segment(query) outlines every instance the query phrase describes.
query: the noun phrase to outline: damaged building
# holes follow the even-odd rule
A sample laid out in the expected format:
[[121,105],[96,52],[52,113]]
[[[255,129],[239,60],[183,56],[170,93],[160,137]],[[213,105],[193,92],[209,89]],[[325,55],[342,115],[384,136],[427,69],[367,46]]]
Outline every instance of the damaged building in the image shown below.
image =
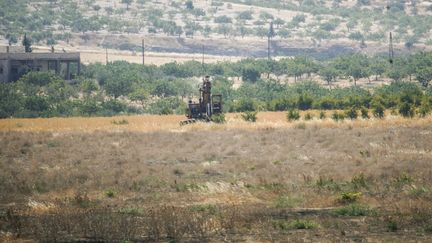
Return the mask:
[[73,79],[80,74],[80,53],[0,53],[0,82],[12,82],[16,81],[25,74],[30,71],[52,71],[64,78],[65,80],[69,80]]

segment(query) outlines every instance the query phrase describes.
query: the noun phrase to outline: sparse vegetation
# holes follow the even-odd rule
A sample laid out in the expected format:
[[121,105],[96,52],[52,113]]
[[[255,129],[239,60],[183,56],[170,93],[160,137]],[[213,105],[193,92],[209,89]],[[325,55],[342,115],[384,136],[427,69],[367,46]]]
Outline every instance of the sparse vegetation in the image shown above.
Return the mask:
[[342,193],[341,193],[337,200],[341,203],[351,203],[355,202],[359,200],[362,194],[361,192],[344,192]]
[[366,216],[370,214],[370,210],[368,206],[364,206],[359,204],[351,204],[337,209],[336,208],[335,212],[337,215],[346,216]]
[[[313,239],[334,239],[332,232],[356,230],[370,239],[427,239],[431,213],[429,203],[432,181],[428,176],[429,159],[424,152],[430,145],[427,125],[431,118],[409,120],[398,118],[371,121],[357,120],[350,130],[347,123],[335,123],[331,121],[287,122],[286,112],[259,112],[255,123],[244,123],[238,114],[225,114],[228,118],[224,125],[196,124],[184,127],[177,126],[181,116],[134,116],[111,118],[0,119],[0,182],[0,202],[5,202],[0,210],[1,231],[8,233],[8,237],[54,241],[67,241],[89,237],[112,241],[127,239],[131,241],[160,241],[193,239],[199,241],[210,239],[243,239],[253,229],[255,239],[264,240],[271,234],[272,239],[298,239],[299,235]],[[127,119],[128,124],[119,126],[110,122]],[[277,152],[275,145],[282,146],[290,154]],[[297,124],[306,124],[309,129],[295,130]],[[375,227],[376,235],[366,235],[371,226]],[[321,111],[301,111],[302,118],[306,113],[317,114]],[[406,148],[415,139],[416,147]],[[339,238],[350,240],[347,233]],[[392,135],[403,134],[396,141]],[[322,168],[317,176],[315,167]],[[353,226],[354,217],[360,217]],[[53,141],[54,147],[47,146]]]
[[257,112],[247,112],[249,111],[246,112],[242,114],[241,115],[242,119],[249,122],[256,122],[257,118]]
[[288,121],[295,121],[300,119],[300,115],[298,111],[296,110],[292,110],[292,109],[288,111],[287,116]]

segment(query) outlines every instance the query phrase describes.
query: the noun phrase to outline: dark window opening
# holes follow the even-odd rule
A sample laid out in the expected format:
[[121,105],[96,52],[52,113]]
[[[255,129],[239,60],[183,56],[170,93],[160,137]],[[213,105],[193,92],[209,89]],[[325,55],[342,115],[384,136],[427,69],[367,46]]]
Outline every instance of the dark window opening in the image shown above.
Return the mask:
[[0,74],[3,74],[3,67],[0,67]]

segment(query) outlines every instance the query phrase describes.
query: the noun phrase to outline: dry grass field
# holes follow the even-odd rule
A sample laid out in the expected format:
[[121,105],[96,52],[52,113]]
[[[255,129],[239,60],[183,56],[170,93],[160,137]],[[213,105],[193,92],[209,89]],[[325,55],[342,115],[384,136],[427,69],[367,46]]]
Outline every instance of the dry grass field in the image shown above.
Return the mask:
[[286,122],[286,113],[259,113],[257,123],[248,123],[241,120],[239,114],[227,114],[227,124],[196,124],[179,127],[182,116],[133,116],[97,118],[6,119],[0,121],[0,241],[36,240],[40,241],[131,242],[153,241],[162,242],[234,242],[428,242],[432,237],[432,118],[408,119],[389,116],[382,120],[364,120],[336,122],[329,119],[305,121]]

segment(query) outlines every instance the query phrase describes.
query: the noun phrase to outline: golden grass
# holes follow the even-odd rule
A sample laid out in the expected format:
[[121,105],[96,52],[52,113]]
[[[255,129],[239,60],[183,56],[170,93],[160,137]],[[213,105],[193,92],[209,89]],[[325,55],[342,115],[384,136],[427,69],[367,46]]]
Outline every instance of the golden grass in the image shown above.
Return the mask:
[[[259,112],[257,122],[253,123],[243,121],[239,113],[227,113],[226,118],[227,122],[223,125],[210,123],[203,123],[199,122],[191,125],[180,126],[179,122],[186,119],[183,115],[141,115],[127,116],[105,117],[87,117],[53,118],[19,119],[6,119],[0,120],[0,131],[46,132],[93,132],[97,131],[120,132],[124,131],[139,132],[155,132],[160,131],[183,132],[194,130],[229,130],[233,129],[250,130],[276,128],[299,128],[303,127],[330,128],[374,127],[416,126],[420,126],[432,124],[432,117],[408,119],[397,116],[387,115],[385,119],[370,119],[366,120],[362,119],[352,120],[346,119],[337,123],[330,118],[333,111],[326,111],[327,118],[323,120],[318,119],[320,111],[315,110],[310,111],[301,112],[302,119],[292,122],[288,122],[286,118],[286,112]],[[305,113],[309,113],[313,115],[314,119],[307,121],[303,120]],[[127,121],[127,124],[117,124],[123,120]]]
[[[0,120],[0,196],[0,214],[2,205],[15,205],[16,217],[26,223],[20,229],[24,237],[58,242],[58,232],[50,230],[54,224],[66,228],[79,222],[98,226],[94,232],[102,232],[104,224],[92,224],[99,210],[108,209],[114,212],[131,209],[146,212],[157,212],[156,222],[140,215],[124,214],[118,215],[143,220],[140,224],[158,225],[162,227],[170,222],[180,222],[171,216],[177,215],[189,225],[194,219],[207,218],[208,211],[190,211],[195,205],[223,210],[218,222],[225,223],[235,219],[228,229],[234,228],[240,232],[250,232],[251,228],[264,233],[274,232],[276,238],[286,239],[287,235],[272,228],[274,220],[285,214],[289,220],[293,217],[309,220],[311,215],[290,214],[290,209],[319,208],[313,218],[324,227],[316,230],[318,243],[323,235],[329,235],[329,242],[337,241],[333,233],[341,231],[341,224],[347,233],[363,229],[361,235],[367,235],[369,226],[377,227],[376,238],[382,240],[387,231],[387,216],[397,219],[405,237],[415,239],[411,232],[422,232],[432,221],[424,221],[432,215],[430,204],[432,181],[431,158],[431,117],[408,119],[388,115],[383,121],[378,119],[335,122],[331,119],[290,122],[286,121],[286,112],[260,112],[256,123],[244,122],[238,113],[226,114],[227,124],[198,123],[181,127],[178,122],[184,119],[182,115],[162,116],[153,115],[83,118],[15,119]],[[326,208],[343,207],[338,199],[345,192],[362,193],[357,203],[376,209],[380,217],[366,216],[353,226],[351,217],[339,217],[325,212]],[[47,236],[27,231],[33,227],[46,231]],[[121,231],[129,226],[117,225],[108,228]],[[68,234],[80,238],[83,233],[79,230]],[[238,214],[225,213],[224,209],[235,210]],[[143,236],[149,233],[145,229],[136,233]],[[106,191],[114,191],[114,197],[108,197]],[[416,220],[411,215],[418,217],[418,211],[425,215]],[[76,215],[90,215],[77,221]],[[21,218],[20,211],[32,216]],[[308,111],[317,117],[320,111]],[[337,226],[329,225],[329,221],[338,222]],[[109,240],[108,232],[102,236]],[[213,231],[206,228],[209,235]],[[14,225],[12,221],[5,224]]]

